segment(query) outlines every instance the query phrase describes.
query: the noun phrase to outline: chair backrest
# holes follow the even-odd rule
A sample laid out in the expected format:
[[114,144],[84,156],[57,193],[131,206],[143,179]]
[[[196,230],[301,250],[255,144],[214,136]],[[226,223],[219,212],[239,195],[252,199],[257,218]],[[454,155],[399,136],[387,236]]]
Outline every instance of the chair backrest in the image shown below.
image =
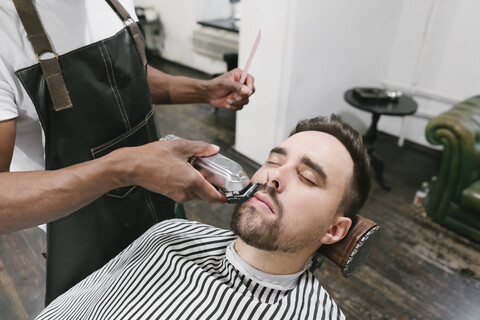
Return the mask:
[[340,241],[334,244],[321,246],[314,256],[311,270],[319,268],[325,258],[329,259],[341,268],[343,276],[348,277],[352,275],[360,266],[364,264],[378,238],[380,227],[373,221],[364,217],[357,215],[352,222],[352,226],[346,236]]

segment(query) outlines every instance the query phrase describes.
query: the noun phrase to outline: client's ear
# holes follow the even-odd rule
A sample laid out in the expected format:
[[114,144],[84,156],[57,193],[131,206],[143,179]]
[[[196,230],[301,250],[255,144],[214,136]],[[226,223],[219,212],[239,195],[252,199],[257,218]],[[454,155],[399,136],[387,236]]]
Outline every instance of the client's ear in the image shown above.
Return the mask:
[[334,219],[334,223],[320,239],[322,244],[331,244],[339,241],[345,237],[349,230],[352,224],[352,220],[349,218],[342,215],[336,215],[338,216]]

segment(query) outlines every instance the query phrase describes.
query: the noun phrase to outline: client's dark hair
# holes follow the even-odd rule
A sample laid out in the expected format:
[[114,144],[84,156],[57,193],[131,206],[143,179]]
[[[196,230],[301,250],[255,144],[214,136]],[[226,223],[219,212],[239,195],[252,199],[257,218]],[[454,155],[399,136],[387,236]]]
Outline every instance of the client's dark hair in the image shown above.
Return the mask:
[[295,128],[290,134],[290,136],[303,131],[320,131],[331,135],[338,139],[347,149],[354,163],[353,174],[349,188],[346,190],[338,209],[338,212],[343,212],[345,216],[353,218],[365,203],[371,188],[370,175],[370,167],[368,154],[363,144],[362,138],[359,132],[343,121],[339,115],[333,114],[329,118],[325,117],[318,117],[300,121]]

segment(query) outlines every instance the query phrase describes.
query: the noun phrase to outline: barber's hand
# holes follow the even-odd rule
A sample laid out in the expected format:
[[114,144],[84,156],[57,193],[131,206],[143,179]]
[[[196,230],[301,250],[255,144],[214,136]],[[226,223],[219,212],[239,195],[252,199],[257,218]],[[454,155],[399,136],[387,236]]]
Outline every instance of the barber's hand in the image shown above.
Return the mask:
[[207,94],[207,102],[213,106],[220,108],[226,108],[234,111],[241,110],[249,101],[249,97],[255,92],[254,83],[254,78],[248,74],[244,85],[239,82],[243,71],[237,68],[208,81],[206,96]]
[[218,152],[218,147],[202,141],[192,141],[181,139],[174,140],[164,140],[133,148],[129,148],[130,152],[129,159],[134,162],[134,167],[128,170],[132,172],[133,184],[139,185],[154,192],[162,194],[178,202],[183,202],[191,200],[202,199],[209,202],[226,202],[226,197],[205,180],[201,173],[194,168],[188,163],[188,159],[193,156],[199,157],[212,155]]

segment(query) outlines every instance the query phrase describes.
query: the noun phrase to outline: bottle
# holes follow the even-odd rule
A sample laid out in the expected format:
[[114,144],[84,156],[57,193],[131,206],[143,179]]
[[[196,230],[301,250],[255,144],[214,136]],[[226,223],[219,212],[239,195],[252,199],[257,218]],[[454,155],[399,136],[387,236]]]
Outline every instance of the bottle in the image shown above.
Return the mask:
[[416,191],[413,203],[416,206],[422,206],[425,199],[428,195],[429,191],[429,183],[425,181],[424,181],[420,189]]

